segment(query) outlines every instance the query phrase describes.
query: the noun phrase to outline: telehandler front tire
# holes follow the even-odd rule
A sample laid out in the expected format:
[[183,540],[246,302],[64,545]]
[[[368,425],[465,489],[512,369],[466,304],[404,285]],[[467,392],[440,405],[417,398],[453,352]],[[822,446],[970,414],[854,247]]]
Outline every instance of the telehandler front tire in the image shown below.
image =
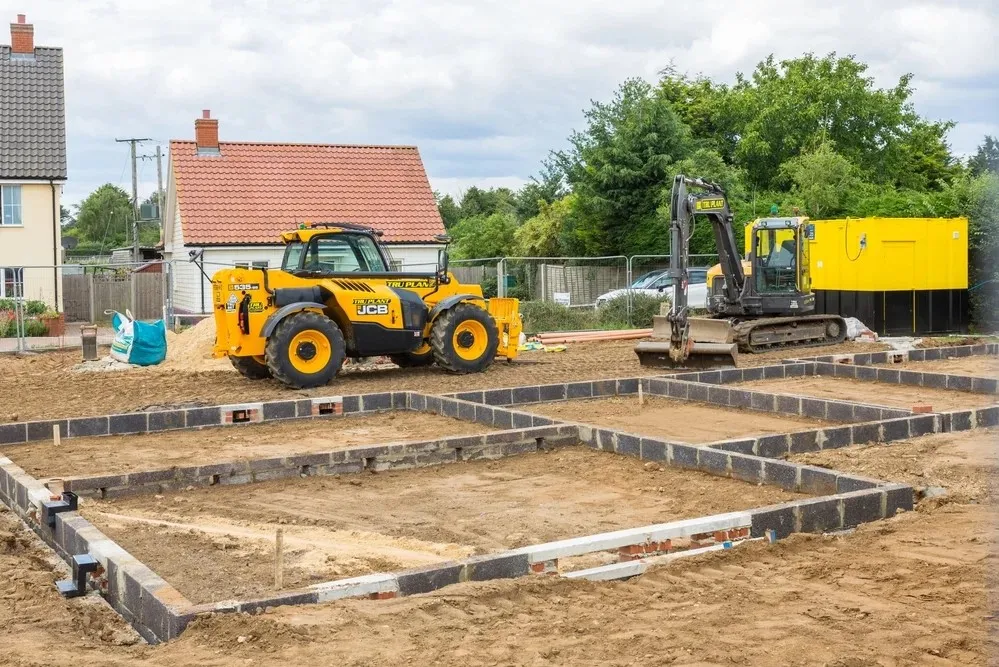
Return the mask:
[[492,364],[498,347],[499,337],[498,329],[492,317],[486,310],[470,303],[462,302],[446,311],[437,318],[431,328],[431,344],[434,358],[440,367],[452,373],[464,374],[484,371]]
[[337,374],[344,362],[346,350],[343,335],[336,323],[318,312],[304,311],[292,315],[281,321],[267,341],[266,350],[267,365],[274,377],[289,386],[300,389],[318,387],[328,384]]
[[255,357],[244,357],[230,356],[229,358],[234,368],[244,377],[253,380],[260,380],[272,378],[272,373],[266,364],[260,361]]
[[433,349],[430,344],[425,343],[421,347],[411,352],[389,355],[389,359],[394,363],[401,368],[413,368],[430,366],[435,362]]

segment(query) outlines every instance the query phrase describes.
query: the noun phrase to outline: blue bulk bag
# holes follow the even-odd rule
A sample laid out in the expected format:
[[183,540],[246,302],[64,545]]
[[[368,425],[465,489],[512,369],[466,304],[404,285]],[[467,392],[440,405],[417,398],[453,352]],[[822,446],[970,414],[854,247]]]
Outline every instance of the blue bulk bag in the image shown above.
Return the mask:
[[146,366],[159,364],[165,359],[167,346],[165,324],[163,320],[158,320],[151,322],[142,322],[133,319],[130,312],[126,310],[126,315],[115,312],[112,319],[112,323],[115,330],[115,339],[112,345],[111,352],[112,356],[118,360],[137,365]]

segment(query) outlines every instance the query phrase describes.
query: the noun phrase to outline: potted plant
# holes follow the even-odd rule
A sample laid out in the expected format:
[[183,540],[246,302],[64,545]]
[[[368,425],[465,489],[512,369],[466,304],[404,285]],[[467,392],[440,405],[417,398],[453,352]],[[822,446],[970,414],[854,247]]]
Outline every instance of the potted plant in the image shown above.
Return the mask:
[[65,335],[65,314],[49,310],[47,310],[39,315],[39,320],[45,327],[48,336],[53,337],[60,337]]

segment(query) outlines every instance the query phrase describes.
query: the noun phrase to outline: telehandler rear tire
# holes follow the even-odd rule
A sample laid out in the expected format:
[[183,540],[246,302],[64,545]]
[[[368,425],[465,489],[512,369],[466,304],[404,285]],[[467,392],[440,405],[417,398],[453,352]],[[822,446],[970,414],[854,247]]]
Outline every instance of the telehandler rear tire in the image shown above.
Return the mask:
[[484,371],[492,364],[498,347],[499,335],[497,326],[491,315],[481,307],[465,302],[456,305],[439,316],[432,325],[430,339],[434,358],[439,366],[452,373],[464,374]]
[[321,314],[309,311],[304,311],[289,316],[280,323],[268,339],[266,347],[267,365],[274,377],[289,386],[296,388],[311,388],[326,385],[335,377],[344,362],[346,350],[343,335],[335,322]]
[[242,376],[252,380],[260,380],[272,378],[272,373],[266,364],[253,357],[242,357],[230,356],[229,358],[233,366]]
[[401,368],[413,368],[431,366],[435,362],[432,345],[425,343],[415,351],[399,354],[389,355],[389,359],[394,363]]

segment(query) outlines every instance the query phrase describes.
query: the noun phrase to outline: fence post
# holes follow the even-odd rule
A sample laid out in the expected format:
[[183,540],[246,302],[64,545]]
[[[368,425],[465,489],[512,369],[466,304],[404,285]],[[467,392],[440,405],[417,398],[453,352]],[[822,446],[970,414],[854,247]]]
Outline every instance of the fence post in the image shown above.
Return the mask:
[[89,301],[89,307],[90,323],[94,324],[96,323],[95,302],[95,291],[94,272],[92,271],[87,274],[87,286]]
[[130,309],[134,318],[138,319],[139,315],[137,305],[137,286],[136,284],[137,280],[135,272],[133,268],[129,273],[130,303]]
[[505,258],[501,258],[497,265],[497,296],[501,298],[506,297],[505,263]]

